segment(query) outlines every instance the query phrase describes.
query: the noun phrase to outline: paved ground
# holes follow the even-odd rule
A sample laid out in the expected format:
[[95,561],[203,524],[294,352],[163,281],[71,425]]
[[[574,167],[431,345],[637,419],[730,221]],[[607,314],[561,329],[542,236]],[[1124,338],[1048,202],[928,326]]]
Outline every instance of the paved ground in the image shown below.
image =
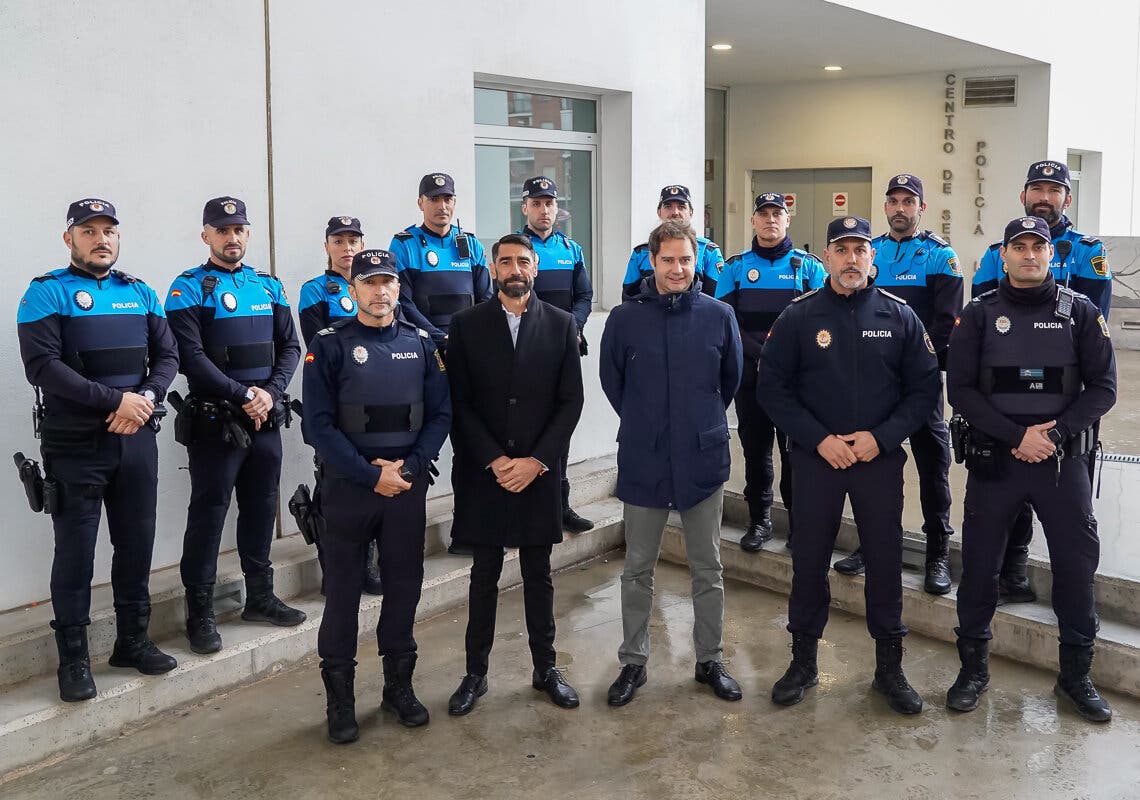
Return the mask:
[[1051,693],[1053,675],[1004,661],[994,661],[992,687],[977,712],[953,716],[941,703],[958,667],[951,647],[915,636],[907,640],[907,674],[928,703],[918,718],[900,718],[869,688],[874,653],[861,619],[835,613],[820,652],[821,683],[798,708],[782,709],[770,704],[767,693],[788,659],[784,598],[734,581],[727,586],[726,656],[746,695],[740,703],[721,702],[692,680],[691,610],[685,570],[663,564],[658,571],[659,607],[653,619],[650,682],[626,709],[607,708],[604,691],[616,673],[615,651],[620,636],[619,555],[556,576],[559,662],[584,697],[581,709],[560,711],[532,689],[519,590],[503,594],[489,692],[467,719],[448,718],[445,703],[462,674],[463,609],[419,625],[421,659],[415,685],[434,718],[424,729],[406,730],[378,711],[379,663],[369,644],[363,644],[357,700],[363,735],[355,745],[333,746],[324,739],[323,689],[314,663],[177,713],[167,714],[137,730],[0,785],[4,800],[146,798],[492,798],[720,798],[859,799],[999,798],[1120,800],[1136,797],[1140,774],[1140,702],[1113,696],[1117,717],[1109,726],[1091,726],[1058,705]]

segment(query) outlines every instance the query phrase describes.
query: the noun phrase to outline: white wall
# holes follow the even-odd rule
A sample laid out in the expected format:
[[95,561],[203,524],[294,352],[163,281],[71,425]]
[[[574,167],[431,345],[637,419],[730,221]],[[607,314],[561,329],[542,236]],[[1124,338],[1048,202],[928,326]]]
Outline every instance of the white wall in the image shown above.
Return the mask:
[[[995,74],[1019,76],[1019,105],[1014,108],[964,109],[960,100],[962,78],[996,72],[976,69],[955,70],[958,86],[954,128],[956,149],[951,155],[944,152],[946,73],[911,74],[892,78],[731,86],[728,96],[728,252],[739,252],[750,243],[750,170],[867,167],[872,169],[873,230],[887,229],[878,201],[891,175],[906,171],[923,178],[927,207],[924,226],[939,233],[943,209],[952,212],[951,240],[968,272],[987,246],[1000,238],[1005,223],[1024,212],[1017,199],[1029,163],[1046,155],[1045,128],[1047,101],[1047,70],[1030,66],[1016,71],[1004,67]],[[978,141],[985,141],[983,236],[975,235],[977,190],[975,158]],[[942,194],[942,170],[954,172],[952,195]]]
[[[277,1],[269,5],[276,267],[294,302],[301,282],[323,268],[323,223],[335,213],[361,216],[369,245],[385,247],[392,233],[418,220],[415,200],[418,177],[429,171],[446,170],[457,179],[459,217],[467,229],[479,230],[474,201],[473,87],[478,75],[534,86],[578,88],[599,95],[599,242],[596,295],[606,308],[617,302],[629,248],[647,236],[661,185],[681,181],[694,188],[694,206],[703,203],[703,3],[691,0],[583,1],[558,14],[555,26],[530,3],[508,0],[492,4],[442,0],[428,8],[413,4]],[[0,11],[0,91],[10,112],[0,132],[0,185],[4,185],[4,217],[18,234],[9,238],[3,274],[20,291],[32,275],[67,262],[61,236],[67,203],[85,195],[100,195],[117,204],[123,225],[121,267],[149,281],[163,297],[174,274],[206,257],[198,236],[202,201],[229,192],[247,201],[253,226],[248,262],[267,268],[269,203],[263,4],[205,1],[184,7],[161,3],[145,15],[129,0],[90,3],[7,0]],[[0,530],[0,609],[47,597],[52,543],[49,520],[29,512],[12,473],[0,483],[0,497],[14,522]],[[154,567],[177,563],[188,490],[184,449],[174,444],[169,426],[161,435],[160,516]],[[3,452],[35,450],[28,421],[31,391],[24,380],[12,329],[0,349]],[[583,364],[587,385],[586,409],[572,446],[571,461],[613,452],[616,422],[597,386],[596,355]],[[309,452],[296,428],[286,434],[284,490],[309,477]],[[104,536],[98,550],[97,581],[108,579],[109,546]],[[605,314],[598,313],[586,330],[596,349]]]

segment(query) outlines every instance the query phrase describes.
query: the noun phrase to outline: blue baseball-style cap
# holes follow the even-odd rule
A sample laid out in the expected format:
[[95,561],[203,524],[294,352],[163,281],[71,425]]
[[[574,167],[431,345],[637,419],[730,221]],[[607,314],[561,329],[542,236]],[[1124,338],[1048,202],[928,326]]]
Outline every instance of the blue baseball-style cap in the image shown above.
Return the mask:
[[917,196],[920,203],[924,203],[923,186],[921,179],[916,176],[904,173],[896,175],[889,180],[886,192],[887,196],[893,191],[897,189],[905,190]]
[[119,224],[114,206],[108,201],[96,198],[88,198],[72,202],[68,207],[66,223],[67,228],[80,224],[90,219],[101,216],[107,217],[112,220],[115,225]]
[[364,279],[383,274],[394,276],[398,275],[398,266],[395,258],[389,251],[377,249],[369,249],[354,254],[350,275],[351,280]]
[[757,211],[763,207],[768,206],[774,206],[782,209],[787,210],[786,200],[783,193],[773,192],[765,192],[756,196],[755,201],[755,210]]
[[870,223],[864,219],[850,216],[835,218],[828,224],[826,234],[827,245],[845,238],[857,238],[872,242],[871,228]]
[[1053,182],[1071,189],[1069,168],[1065,164],[1050,160],[1045,160],[1031,164],[1028,170],[1025,185],[1037,182]]
[[1007,245],[1016,237],[1028,234],[1037,236],[1050,244],[1052,240],[1048,224],[1044,219],[1033,216],[1025,216],[1012,220],[1005,228],[1003,239],[1003,246]]
[[547,197],[556,198],[558,197],[556,184],[552,179],[542,176],[538,176],[527,179],[523,184],[522,193],[523,198]]
[[354,233],[359,236],[363,236],[360,219],[348,216],[337,216],[329,219],[325,234],[326,238],[333,235],[347,232]]
[[210,225],[214,227],[220,227],[232,225],[249,225],[245,203],[239,199],[227,196],[223,196],[206,201],[203,212],[203,225]]
[[676,184],[672,184],[667,186],[663,187],[660,194],[659,207],[667,202],[676,201],[685,202],[691,206],[691,192],[687,186]]
[[430,173],[422,177],[419,183],[418,195],[431,198],[442,195],[456,196],[454,179],[449,175],[445,173]]

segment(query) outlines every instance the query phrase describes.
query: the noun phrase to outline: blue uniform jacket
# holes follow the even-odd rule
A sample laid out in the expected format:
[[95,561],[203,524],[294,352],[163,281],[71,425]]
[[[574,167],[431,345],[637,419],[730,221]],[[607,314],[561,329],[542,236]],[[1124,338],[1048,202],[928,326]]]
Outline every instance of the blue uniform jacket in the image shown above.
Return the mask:
[[[281,400],[298,365],[301,350],[281,281],[244,264],[232,271],[207,263],[184,272],[172,282],[166,304],[170,325],[179,346],[181,372],[186,375],[190,393],[200,396],[225,399],[240,404],[246,403],[247,386],[256,385],[265,389],[277,403]],[[270,357],[248,356],[248,366],[242,364],[238,352],[252,353],[268,351]],[[229,355],[233,354],[232,364],[224,367]],[[208,293],[209,279],[216,281]]]
[[[701,283],[701,289],[708,296],[715,297],[718,283],[725,263],[719,246],[711,240],[697,236],[698,249],[695,272]],[[648,243],[643,243],[634,248],[629,259],[626,275],[623,284],[623,300],[630,299],[639,293],[641,281],[653,274]]]
[[356,306],[348,291],[348,282],[341,274],[329,268],[323,274],[309,280],[302,285],[298,301],[298,311],[302,340],[306,345],[311,342],[318,331],[341,319],[356,316]]
[[[418,476],[437,458],[450,429],[451,421],[450,391],[444,365],[431,341],[412,325],[399,319],[386,328],[369,328],[353,318],[339,321],[333,326],[320,331],[310,344],[302,377],[304,413],[302,425],[305,440],[332,469],[359,484],[372,488],[380,478],[381,468],[372,464],[339,427],[340,389],[349,371],[364,372],[375,387],[374,404],[381,405],[391,402],[385,378],[394,368],[392,354],[401,350],[422,355],[424,362],[422,394],[423,422],[413,445],[407,451],[370,453],[373,458],[404,459],[405,466]],[[361,363],[360,350],[367,354]],[[406,340],[395,346],[398,338]]]
[[[1057,283],[1063,284],[1068,277],[1070,288],[1088,297],[1107,320],[1111,307],[1112,277],[1103,243],[1095,237],[1083,235],[1073,229],[1071,221],[1064,214],[1059,224],[1050,228],[1055,251],[1051,266],[1052,275]],[[981,260],[972,282],[972,296],[977,296],[995,288],[1005,273],[1000,257],[1000,243],[995,243],[988,248]],[[1063,239],[1070,243],[1071,251],[1062,264],[1061,254],[1056,244]]]
[[[826,279],[826,272],[821,262],[814,256],[803,250],[793,248],[782,256],[773,260],[761,257],[753,248],[730,258],[726,263],[721,280],[716,283],[716,298],[733,307],[741,333],[744,356],[755,365],[758,361],[768,330],[783,310],[796,296],[821,287]],[[793,259],[798,259],[798,266],[793,265]]]
[[916,313],[933,342],[940,365],[944,365],[946,350],[955,319],[964,304],[964,281],[958,257],[946,241],[929,231],[925,231],[899,241],[886,234],[878,237],[871,242],[876,252],[874,261],[876,269],[875,285],[905,300]]
[[686,510],[711,496],[728,478],[730,462],[727,410],[741,381],[742,357],[739,329],[730,307],[701,293],[696,280],[686,293],[659,296],[654,281],[647,277],[634,297],[609,313],[601,341],[600,369],[601,385],[612,407],[619,414],[617,497],[637,506]]
[[572,314],[580,334],[583,330],[591,310],[593,291],[581,248],[578,244],[558,231],[554,231],[545,241],[527,226],[517,233],[530,237],[538,258],[538,273],[534,285],[534,290],[539,299]]
[[[443,347],[451,316],[461,310],[489,299],[493,293],[483,247],[474,233],[462,231],[454,224],[443,238],[421,225],[413,225],[396,234],[389,245],[389,250],[396,258],[399,270],[401,307],[408,321],[429,333],[437,346]],[[469,255],[463,258],[457,239],[461,236],[466,238]]]
[[160,402],[178,371],[178,351],[162,306],[153,290],[141,281],[116,269],[101,280],[78,268],[69,267],[54,270],[33,280],[22,299],[17,314],[17,332],[27,380],[45,392],[45,404],[50,411],[86,415],[93,411],[103,416],[119,407],[124,391],[151,391]]
[[798,298],[784,311],[773,326],[762,353],[757,386],[758,400],[777,427],[801,447],[812,451],[829,435],[869,431],[883,453],[894,450],[926,421],[940,396],[938,365],[931,342],[916,314],[905,302],[871,285],[848,296],[834,292],[829,279],[823,288]]

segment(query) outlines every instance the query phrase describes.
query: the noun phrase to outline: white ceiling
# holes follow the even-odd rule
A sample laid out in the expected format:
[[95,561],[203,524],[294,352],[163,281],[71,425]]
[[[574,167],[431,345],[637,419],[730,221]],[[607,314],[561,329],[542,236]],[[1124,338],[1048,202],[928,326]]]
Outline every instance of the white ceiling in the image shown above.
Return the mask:
[[[969,67],[1000,67],[1041,63],[1033,60],[819,0],[706,0],[706,85],[714,86],[793,81],[877,77],[911,73],[944,71]],[[733,44],[731,51],[712,51],[708,46],[721,41]],[[824,72],[822,66],[835,63],[844,66],[843,72]]]

